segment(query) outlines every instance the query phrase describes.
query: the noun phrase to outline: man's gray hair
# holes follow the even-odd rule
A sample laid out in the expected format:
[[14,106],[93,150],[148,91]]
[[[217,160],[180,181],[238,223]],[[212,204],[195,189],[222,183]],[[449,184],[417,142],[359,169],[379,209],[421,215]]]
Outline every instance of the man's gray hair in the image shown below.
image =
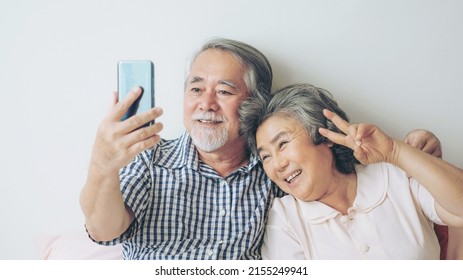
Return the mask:
[[[191,65],[200,54],[205,51],[211,49],[219,49],[231,53],[239,62],[245,71],[243,78],[250,96],[261,95],[269,95],[271,91],[273,75],[271,66],[265,55],[255,48],[245,43],[234,40],[222,38],[215,38],[208,41],[194,54],[192,59],[187,68],[186,79],[188,78],[189,72],[191,69]],[[185,79],[185,88],[188,82]]]

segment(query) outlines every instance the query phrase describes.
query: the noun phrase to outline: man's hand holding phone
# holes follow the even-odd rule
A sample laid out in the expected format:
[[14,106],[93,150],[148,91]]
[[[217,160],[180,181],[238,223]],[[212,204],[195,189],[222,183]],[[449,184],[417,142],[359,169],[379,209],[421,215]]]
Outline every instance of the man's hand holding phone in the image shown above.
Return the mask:
[[118,92],[114,92],[108,112],[100,123],[94,144],[86,183],[82,191],[80,201],[85,216],[87,231],[98,240],[111,240],[122,234],[134,220],[134,214],[124,203],[120,189],[119,170],[128,164],[141,152],[157,144],[161,139],[158,134],[163,128],[162,123],[153,121],[162,114],[161,108],[154,108],[154,65],[149,61],[126,61],[118,64]]
[[[162,109],[157,107],[151,109],[147,111],[132,116],[125,120],[121,121],[122,116],[124,116],[129,108],[141,95],[142,91],[140,87],[136,87],[127,94],[123,100],[118,100],[118,92],[114,93],[111,105],[107,114],[100,124],[97,134],[93,150],[92,159],[92,164],[96,165],[100,172],[110,174],[118,171],[132,161],[134,157],[143,151],[157,144],[160,140],[158,133],[162,130],[163,126],[161,122],[154,122],[155,119],[162,115]],[[140,127],[149,122],[153,122],[152,125]]]

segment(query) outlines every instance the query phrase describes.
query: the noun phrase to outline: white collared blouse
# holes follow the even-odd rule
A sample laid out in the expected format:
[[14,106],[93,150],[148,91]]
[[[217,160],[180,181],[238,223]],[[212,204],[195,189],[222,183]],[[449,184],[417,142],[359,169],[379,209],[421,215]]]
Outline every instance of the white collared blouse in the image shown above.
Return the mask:
[[409,180],[406,174],[401,169],[389,164],[382,163],[365,166],[359,164],[355,169],[358,177],[357,195],[353,204],[346,215],[318,201],[306,202],[300,201],[289,195],[284,197],[275,199],[271,208],[264,238],[262,253],[264,259],[375,259],[439,259],[440,246],[433,230],[433,223],[442,224],[435,211],[433,198],[426,189],[413,179]]

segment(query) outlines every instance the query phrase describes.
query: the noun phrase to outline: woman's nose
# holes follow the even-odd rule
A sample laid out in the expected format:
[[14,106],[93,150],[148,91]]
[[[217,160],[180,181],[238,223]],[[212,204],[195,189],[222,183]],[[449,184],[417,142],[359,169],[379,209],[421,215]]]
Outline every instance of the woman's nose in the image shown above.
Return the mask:
[[275,170],[277,171],[281,171],[285,170],[285,169],[288,165],[288,161],[286,159],[283,155],[279,154],[280,155],[275,155],[274,158],[273,162]]

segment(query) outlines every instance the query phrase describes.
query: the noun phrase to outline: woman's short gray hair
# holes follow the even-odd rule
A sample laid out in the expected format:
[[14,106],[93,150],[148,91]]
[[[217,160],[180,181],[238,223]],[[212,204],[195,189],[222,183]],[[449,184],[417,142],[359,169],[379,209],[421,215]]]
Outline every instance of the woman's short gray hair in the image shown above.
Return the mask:
[[[300,83],[287,86],[277,91],[269,98],[257,96],[249,99],[243,103],[239,111],[240,117],[240,134],[248,143],[251,152],[256,153],[256,133],[259,126],[267,119],[275,115],[279,115],[292,118],[298,121],[305,129],[315,145],[331,141],[319,134],[318,128],[322,127],[337,132],[342,133],[334,124],[323,115],[323,109],[327,109],[335,113],[345,120],[349,121],[347,114],[341,109],[328,91],[309,84],[302,84]],[[334,144],[332,150],[336,164],[337,169],[341,172],[348,174],[354,172],[354,165],[358,162],[353,155],[353,151],[345,146]]]
[[[234,40],[222,38],[215,38],[208,41],[193,55],[192,59],[187,68],[186,78],[187,78],[191,69],[191,65],[200,54],[205,51],[211,49],[219,49],[231,53],[240,63],[245,71],[243,79],[244,78],[250,96],[259,95],[268,95],[271,91],[273,75],[271,65],[265,55],[255,48],[245,43]],[[185,79],[185,88],[187,82]]]

